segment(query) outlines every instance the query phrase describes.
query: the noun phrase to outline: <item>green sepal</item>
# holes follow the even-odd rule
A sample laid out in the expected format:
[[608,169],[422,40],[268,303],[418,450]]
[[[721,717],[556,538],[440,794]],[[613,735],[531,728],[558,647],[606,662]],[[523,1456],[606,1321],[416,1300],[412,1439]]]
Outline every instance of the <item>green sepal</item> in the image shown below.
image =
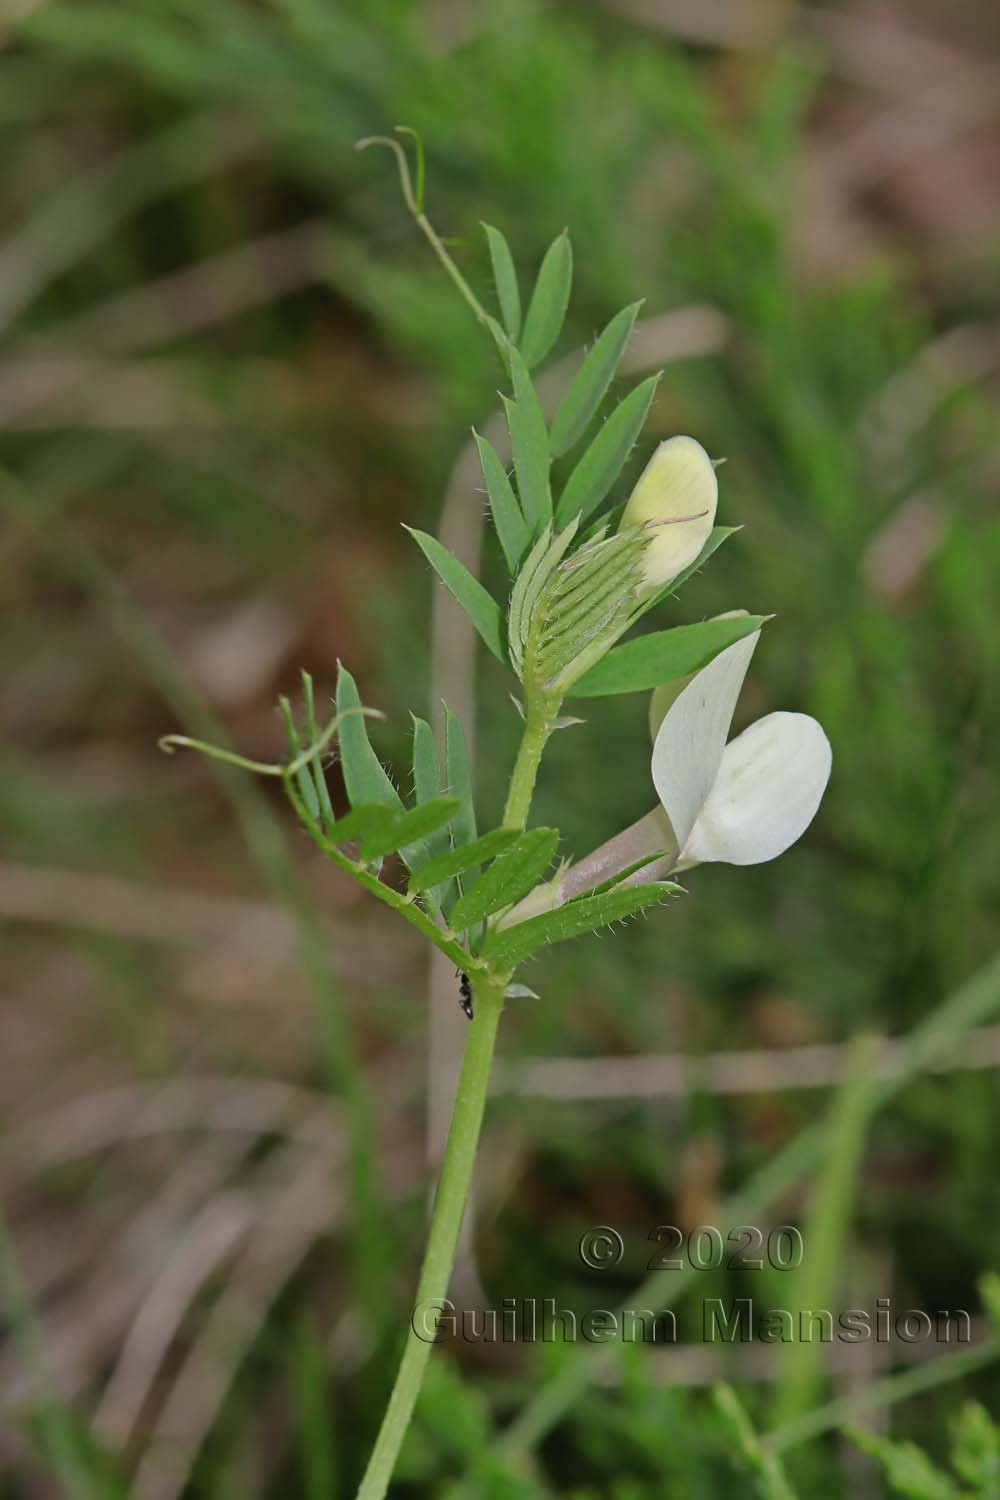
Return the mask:
[[635,607],[639,560],[646,542],[639,528],[631,528],[609,537],[599,537],[573,553],[557,568],[536,609],[542,613],[534,660],[538,675],[556,689],[584,673],[588,656],[601,655],[627,630]]
[[534,611],[540,596],[548,584],[574,537],[578,525],[575,521],[554,536],[548,527],[531,550],[515,581],[508,616],[508,639],[511,663],[518,675],[523,677],[525,657],[534,621]]

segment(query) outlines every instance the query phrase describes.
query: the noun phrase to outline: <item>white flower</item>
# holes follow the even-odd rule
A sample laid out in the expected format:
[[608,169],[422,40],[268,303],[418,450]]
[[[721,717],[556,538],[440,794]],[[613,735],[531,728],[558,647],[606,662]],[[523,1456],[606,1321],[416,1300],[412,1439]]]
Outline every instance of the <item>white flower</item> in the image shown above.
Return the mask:
[[759,630],[724,650],[688,682],[667,710],[656,734],[652,756],[652,780],[680,851],[674,869],[712,861],[748,866],[776,858],[803,834],[816,813],[830,775],[833,752],[819,722],[804,714],[775,711],[753,724],[729,744],[725,744],[741,687],[759,637]]
[[714,466],[702,445],[689,436],[674,436],[658,446],[634,488],[623,513],[620,529],[643,525],[651,537],[639,563],[645,588],[658,588],[669,582],[698,557],[713,528],[718,500],[718,484]]

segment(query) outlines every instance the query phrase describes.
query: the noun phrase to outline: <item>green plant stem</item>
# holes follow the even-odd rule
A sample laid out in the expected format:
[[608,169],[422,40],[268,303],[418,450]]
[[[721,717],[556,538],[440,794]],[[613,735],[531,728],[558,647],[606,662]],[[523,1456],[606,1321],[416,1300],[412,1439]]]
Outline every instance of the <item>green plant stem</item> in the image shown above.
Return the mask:
[[532,698],[529,694],[526,704],[524,729],[509,787],[507,799],[501,827],[508,829],[522,829],[526,826],[540,762],[547,742],[553,731],[560,704]]
[[459,269],[447,248],[425,214],[421,211],[414,214],[415,222],[425,237],[439,262],[478,321],[489,330],[494,322],[474,293]]
[[425,1310],[440,1311],[447,1292],[470,1185],[487,1094],[494,1047],[503,998],[503,983],[481,980],[474,985],[474,1018],[471,1022],[449,1130],[413,1312],[399,1369],[369,1464],[357,1494],[357,1500],[380,1500],[386,1493],[416,1403],[433,1343],[416,1331]]

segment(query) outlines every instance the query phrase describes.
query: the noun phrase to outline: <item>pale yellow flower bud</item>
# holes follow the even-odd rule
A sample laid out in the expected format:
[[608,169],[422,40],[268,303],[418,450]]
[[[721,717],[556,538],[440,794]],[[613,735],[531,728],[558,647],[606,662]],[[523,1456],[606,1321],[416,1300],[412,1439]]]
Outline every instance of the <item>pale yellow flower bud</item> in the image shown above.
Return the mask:
[[619,528],[644,526],[650,538],[639,563],[644,588],[661,588],[697,559],[713,528],[717,507],[718,487],[715,469],[703,446],[690,436],[677,436],[660,443],[632,491]]

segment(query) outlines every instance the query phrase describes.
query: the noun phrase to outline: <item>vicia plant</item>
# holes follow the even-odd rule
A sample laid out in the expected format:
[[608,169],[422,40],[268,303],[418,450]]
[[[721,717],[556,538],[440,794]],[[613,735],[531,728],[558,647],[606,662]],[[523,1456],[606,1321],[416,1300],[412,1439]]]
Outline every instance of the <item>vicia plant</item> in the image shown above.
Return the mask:
[[[518,281],[509,247],[498,229],[486,228],[500,319],[481,304],[423,213],[423,162],[418,143],[416,188],[398,140],[378,138],[396,153],[407,206],[458,290],[493,340],[503,365],[512,471],[485,437],[475,436],[492,520],[511,581],[509,600],[498,600],[432,535],[412,532],[427,561],[467,614],[485,645],[512,673],[523,730],[501,822],[480,833],[462,727],[449,711],[440,755],[428,722],[413,718],[411,803],[405,802],[371,744],[355,679],[340,667],[333,720],[318,733],[311,680],[304,674],[304,722],[297,723],[286,700],[280,702],[290,749],[287,763],[268,767],[198,745],[250,769],[282,777],[296,816],[324,855],[414,926],[455,963],[470,1027],[417,1295],[421,1306],[445,1297],[470,1181],[499,1018],[519,966],[545,947],[635,916],[681,890],[671,876],[703,861],[751,864],[774,858],[801,835],[817,810],[830,770],[830,747],[818,723],[800,714],[771,713],[726,745],[738,694],[765,620],[744,612],[622,639],[701,567],[734,529],[716,526],[717,468],[696,439],[680,435],[658,445],[623,507],[605,508],[645,421],[658,378],[645,379],[598,420],[637,316],[638,303],[616,314],[583,358],[551,422],[545,416],[530,373],[550,352],[563,326],[572,280],[571,242],[561,234],[544,256],[523,320]],[[650,691],[654,810],[578,863],[558,865],[558,831],[527,826],[538,769],[549,737],[566,724],[565,701]],[[411,1332],[359,1497],[372,1500],[385,1494],[420,1386],[431,1345]],[[335,738],[349,810],[336,817],[323,768],[322,754]],[[555,495],[552,463],[566,458],[568,475]]]

